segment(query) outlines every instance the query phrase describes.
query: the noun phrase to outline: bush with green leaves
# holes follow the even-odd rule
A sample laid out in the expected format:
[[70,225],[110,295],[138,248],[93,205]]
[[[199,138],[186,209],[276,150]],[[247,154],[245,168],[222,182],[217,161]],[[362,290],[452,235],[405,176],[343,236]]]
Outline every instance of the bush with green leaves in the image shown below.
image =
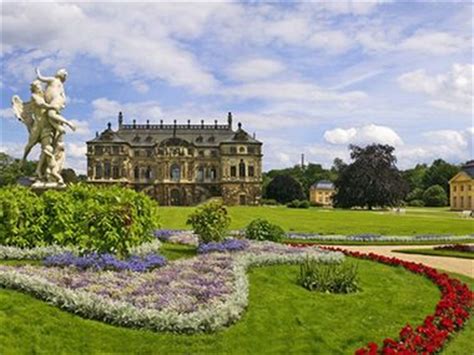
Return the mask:
[[14,186],[5,187],[0,189],[0,244],[25,248],[49,245],[43,238],[43,231],[46,221],[46,216],[44,212],[44,201],[34,193],[24,187]]
[[309,258],[307,258],[300,267],[300,272],[297,281],[298,284],[311,291],[315,291],[329,293],[350,293],[355,292],[359,289],[358,282],[358,272],[357,265],[346,262],[340,263],[326,263]]
[[414,199],[416,200],[412,200],[408,202],[408,206],[415,207],[423,207],[425,205],[423,200]]
[[32,247],[49,245],[68,246],[75,246],[81,251],[107,252],[125,256],[131,248],[153,239],[152,233],[158,226],[158,212],[156,203],[144,194],[125,188],[116,186],[110,187],[97,187],[89,185],[78,184],[69,186],[65,191],[59,191],[49,190],[38,196],[26,188],[10,187],[0,189],[1,216],[0,231],[0,244],[22,247]]
[[286,235],[283,229],[279,226],[271,223],[264,219],[258,219],[252,220],[245,230],[245,237],[248,239],[261,241],[265,240],[277,242],[282,240]]
[[423,199],[425,206],[433,207],[437,207],[446,206],[448,203],[448,199],[446,191],[444,190],[442,186],[438,185],[433,185],[426,189],[423,194]]
[[306,209],[310,207],[310,205],[309,201],[305,200],[294,200],[290,202],[287,205],[288,208],[299,208]]
[[212,201],[200,206],[188,217],[187,224],[192,226],[194,233],[198,235],[200,243],[218,242],[225,238],[230,224],[230,218],[224,205],[218,201]]

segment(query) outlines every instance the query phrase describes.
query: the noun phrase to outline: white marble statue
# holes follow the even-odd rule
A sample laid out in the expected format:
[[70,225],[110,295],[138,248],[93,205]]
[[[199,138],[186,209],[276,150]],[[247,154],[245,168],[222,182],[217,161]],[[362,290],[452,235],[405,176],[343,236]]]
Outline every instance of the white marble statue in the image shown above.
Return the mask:
[[[33,185],[33,187],[49,187],[64,186],[64,182],[60,174],[64,165],[65,157],[64,136],[66,131],[64,126],[69,126],[74,132],[75,126],[61,115],[66,103],[66,97],[64,87],[64,83],[67,77],[67,73],[65,69],[59,69],[54,77],[43,77],[40,73],[36,68],[37,80],[33,81],[31,85],[31,100],[27,102],[23,102],[18,95],[12,96],[12,102],[13,110],[17,118],[26,125],[29,135],[28,141],[24,150],[23,160],[25,161],[32,148],[40,142],[41,147],[41,151],[37,169],[38,180]],[[43,91],[42,82],[47,85]]]

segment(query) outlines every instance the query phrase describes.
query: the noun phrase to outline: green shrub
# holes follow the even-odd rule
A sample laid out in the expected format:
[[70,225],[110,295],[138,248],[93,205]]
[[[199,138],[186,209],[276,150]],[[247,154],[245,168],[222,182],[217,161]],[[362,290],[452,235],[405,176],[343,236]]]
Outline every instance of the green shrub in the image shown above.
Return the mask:
[[283,229],[279,226],[271,223],[266,220],[262,219],[255,219],[246,227],[245,232],[245,238],[253,240],[267,240],[276,242],[281,241],[285,237],[285,233]]
[[1,215],[2,221],[0,225],[0,244],[25,247],[31,247],[55,244],[62,246],[74,246],[84,251],[110,252],[125,256],[131,248],[153,239],[152,231],[158,227],[158,212],[156,203],[143,193],[139,193],[132,190],[116,186],[103,188],[80,184],[70,186],[64,191],[49,190],[38,196],[28,189],[15,187],[7,187],[0,190]]
[[262,199],[261,202],[262,205],[277,205],[280,203],[274,199]]
[[310,205],[309,201],[305,200],[294,200],[290,202],[287,205],[288,208],[301,208],[306,209],[310,207]]
[[212,201],[199,207],[188,217],[187,224],[192,226],[194,231],[199,237],[201,243],[208,243],[214,241],[222,241],[226,235],[230,222],[227,210],[222,203],[216,201]]
[[297,280],[298,284],[311,291],[316,291],[330,293],[348,293],[355,292],[359,289],[358,284],[358,274],[357,265],[348,263],[328,263],[320,262],[311,258],[307,258],[304,263],[300,266],[300,273]]
[[324,207],[324,204],[320,202],[311,201],[310,204],[311,207]]
[[423,201],[424,200],[420,200],[417,199],[413,200],[412,200],[408,202],[408,206],[415,207],[423,207],[425,205]]
[[45,241],[43,232],[46,220],[44,210],[44,204],[42,199],[28,189],[20,186],[11,186],[0,189],[0,244],[19,247],[31,247],[48,245]]
[[446,206],[448,203],[447,195],[445,190],[444,190],[442,186],[438,185],[433,185],[425,190],[423,194],[423,199],[425,206],[433,207],[437,207]]

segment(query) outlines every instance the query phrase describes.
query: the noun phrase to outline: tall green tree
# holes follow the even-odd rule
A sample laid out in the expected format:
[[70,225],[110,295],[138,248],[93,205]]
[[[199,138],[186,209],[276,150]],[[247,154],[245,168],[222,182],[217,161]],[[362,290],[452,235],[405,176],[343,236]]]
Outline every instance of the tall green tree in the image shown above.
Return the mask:
[[444,190],[442,186],[438,185],[433,185],[424,191],[423,195],[423,199],[425,206],[436,207],[440,207],[445,206],[448,204],[448,200],[446,191]]
[[424,189],[428,189],[430,187],[434,185],[440,185],[445,191],[449,196],[449,180],[461,170],[459,166],[448,163],[442,159],[436,159],[426,171],[423,177],[423,185]]
[[274,199],[280,203],[286,203],[295,200],[303,200],[307,197],[303,191],[302,184],[290,175],[276,175],[271,181],[268,185],[265,194],[265,198],[270,199]]
[[396,166],[396,158],[393,153],[395,149],[389,145],[373,144],[365,147],[350,145],[352,163],[346,165],[340,164],[341,170],[335,184],[337,191],[334,198],[335,205],[338,207],[348,208],[357,206],[371,209],[374,207],[394,206],[398,205],[405,196],[408,191],[408,185],[403,179],[399,171]]

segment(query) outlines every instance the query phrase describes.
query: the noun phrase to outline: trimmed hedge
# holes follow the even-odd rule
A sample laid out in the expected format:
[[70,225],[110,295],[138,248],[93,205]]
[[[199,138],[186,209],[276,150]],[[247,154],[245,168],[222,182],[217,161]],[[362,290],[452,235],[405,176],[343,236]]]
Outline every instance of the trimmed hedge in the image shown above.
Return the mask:
[[79,184],[69,186],[67,190],[61,191],[49,190],[38,196],[28,189],[19,186],[0,188],[0,244],[25,248],[51,245],[66,246],[74,246],[84,251],[108,252],[126,256],[131,248],[153,239],[152,231],[158,227],[157,204],[144,194],[118,186],[103,188],[89,185]]

